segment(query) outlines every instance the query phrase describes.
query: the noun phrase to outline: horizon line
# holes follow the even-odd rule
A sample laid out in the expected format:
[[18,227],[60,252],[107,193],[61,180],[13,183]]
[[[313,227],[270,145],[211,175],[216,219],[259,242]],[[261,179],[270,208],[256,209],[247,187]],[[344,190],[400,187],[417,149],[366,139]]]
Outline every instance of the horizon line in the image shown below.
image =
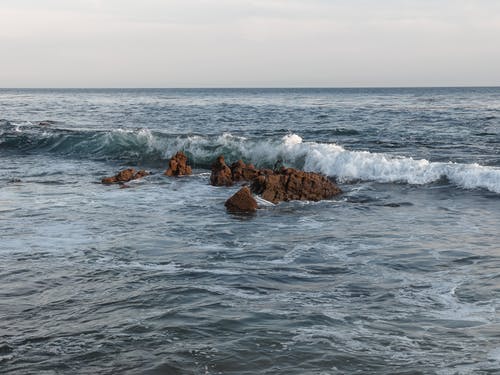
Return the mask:
[[500,88],[500,85],[452,85],[450,86],[175,86],[157,87],[147,86],[143,87],[139,86],[133,87],[120,86],[100,87],[44,87],[0,87],[0,90],[120,90],[118,89],[127,90],[190,90],[201,90],[205,89],[210,90],[222,89],[220,90],[241,89],[318,89],[438,89],[469,88]]

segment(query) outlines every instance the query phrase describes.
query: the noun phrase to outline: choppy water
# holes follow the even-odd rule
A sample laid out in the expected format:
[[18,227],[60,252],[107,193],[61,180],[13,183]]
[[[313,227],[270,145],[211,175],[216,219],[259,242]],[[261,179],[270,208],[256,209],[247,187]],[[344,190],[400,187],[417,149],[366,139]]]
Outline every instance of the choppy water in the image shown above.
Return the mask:
[[[93,373],[198,374],[500,374],[500,131],[500,88],[471,89],[213,90],[0,90],[0,293],[0,373],[25,374]],[[291,202],[264,207],[254,215],[230,215],[224,210],[224,201],[239,188],[215,188],[208,184],[210,162],[222,152],[230,162],[240,158],[265,167],[282,158],[286,165],[321,172],[337,179],[345,195],[322,202]],[[156,173],[124,189],[99,184],[100,179],[128,166],[147,168]],[[194,165],[194,176],[175,179],[162,176],[169,156],[182,148]]]

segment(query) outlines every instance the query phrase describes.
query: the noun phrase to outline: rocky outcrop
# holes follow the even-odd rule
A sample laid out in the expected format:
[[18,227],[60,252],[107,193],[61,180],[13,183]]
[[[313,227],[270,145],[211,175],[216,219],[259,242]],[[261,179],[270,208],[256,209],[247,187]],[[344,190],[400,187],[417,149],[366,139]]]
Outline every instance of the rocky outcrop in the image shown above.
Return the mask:
[[212,165],[211,170],[212,170],[210,178],[210,184],[214,186],[229,186],[233,185],[233,181],[231,169],[226,165],[224,158],[221,154]]
[[236,161],[229,166],[225,163],[224,157],[221,154],[212,165],[212,171],[210,179],[210,183],[214,186],[230,186],[237,182],[250,181],[257,177],[262,172],[258,170],[251,164],[246,164],[241,160]]
[[170,176],[176,177],[186,175],[192,175],[192,168],[187,164],[188,160],[187,156],[181,151],[179,151],[170,159],[168,168],[164,174]]
[[262,196],[262,198],[273,203],[277,203],[282,201],[299,200],[306,200],[317,201],[330,198],[342,192],[337,185],[324,176],[318,173],[301,171],[293,168],[277,167],[273,170],[269,169],[257,169],[251,164],[245,164],[241,159],[228,166],[221,154],[212,165],[212,171],[210,179],[210,183],[215,186],[230,186],[238,182],[251,182],[251,192]]
[[250,190],[247,186],[245,186],[242,188],[225,202],[225,205],[228,211],[233,212],[255,212],[257,209],[257,203]]
[[241,159],[236,162],[231,164],[230,168],[233,182],[248,181],[252,180],[259,175],[259,171],[251,164],[245,164]]
[[324,176],[317,173],[300,171],[292,168],[281,168],[280,172],[275,172],[271,174],[262,174],[252,180],[251,189],[253,193],[261,195],[263,199],[275,203],[283,201],[298,200],[306,200],[317,201],[330,198],[343,192],[334,183]]
[[137,171],[133,168],[129,168],[121,171],[117,174],[114,176],[110,177],[106,177],[101,180],[102,183],[105,184],[124,183],[133,180],[141,178],[145,176],[149,175],[149,172],[142,170]]

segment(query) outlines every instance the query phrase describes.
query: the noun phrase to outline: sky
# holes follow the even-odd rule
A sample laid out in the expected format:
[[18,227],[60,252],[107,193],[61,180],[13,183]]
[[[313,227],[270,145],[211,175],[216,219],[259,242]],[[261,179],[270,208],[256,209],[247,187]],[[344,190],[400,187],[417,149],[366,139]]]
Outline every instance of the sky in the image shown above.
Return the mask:
[[0,87],[363,87],[440,86],[500,86],[500,0],[139,0],[0,0]]

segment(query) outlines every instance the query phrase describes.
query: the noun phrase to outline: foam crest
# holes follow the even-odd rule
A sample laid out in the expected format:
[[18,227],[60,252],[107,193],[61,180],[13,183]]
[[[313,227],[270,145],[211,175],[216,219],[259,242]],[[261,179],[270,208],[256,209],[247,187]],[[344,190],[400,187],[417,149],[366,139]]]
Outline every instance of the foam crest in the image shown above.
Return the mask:
[[483,188],[500,194],[500,168],[482,166],[478,164],[469,164],[433,162],[423,159],[415,159],[407,157],[390,156],[382,153],[373,153],[366,151],[349,151],[336,144],[321,144],[313,142],[300,142],[298,137],[288,136],[283,139],[283,144],[286,151],[286,158],[295,162],[304,158],[304,170],[320,172],[329,176],[335,176],[342,181],[357,180],[369,180],[381,182],[399,182],[413,184],[428,184],[439,180],[444,177],[457,186],[468,189]]

